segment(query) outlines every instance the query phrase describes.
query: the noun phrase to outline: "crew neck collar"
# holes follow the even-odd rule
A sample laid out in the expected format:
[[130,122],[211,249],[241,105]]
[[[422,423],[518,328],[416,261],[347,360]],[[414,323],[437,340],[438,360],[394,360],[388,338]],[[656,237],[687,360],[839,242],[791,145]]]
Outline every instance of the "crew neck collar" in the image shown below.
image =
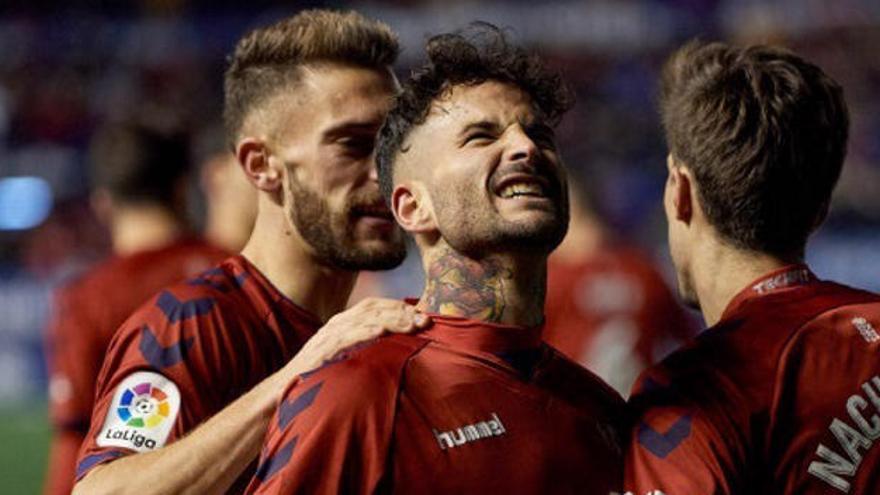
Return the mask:
[[752,281],[731,300],[722,314],[720,322],[728,319],[749,301],[779,292],[811,284],[819,280],[805,264],[792,264],[770,272]]
[[432,318],[433,324],[420,334],[422,337],[454,347],[465,351],[486,353],[501,356],[541,347],[543,325],[527,327],[495,323],[431,313],[425,313]]
[[243,274],[235,274],[239,284],[242,288],[246,288],[248,278],[252,278],[261,289],[265,291],[271,301],[285,307],[303,321],[308,323],[318,328],[324,324],[315,314],[299,305],[280,291],[265,275],[242,254],[237,254],[232,257],[233,264],[242,270]]

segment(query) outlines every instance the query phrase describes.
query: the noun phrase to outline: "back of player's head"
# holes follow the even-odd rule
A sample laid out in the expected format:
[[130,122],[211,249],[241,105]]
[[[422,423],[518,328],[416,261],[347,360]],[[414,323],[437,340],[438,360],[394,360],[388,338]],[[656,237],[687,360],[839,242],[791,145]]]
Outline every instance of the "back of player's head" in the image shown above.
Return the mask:
[[96,132],[90,144],[90,169],[92,185],[96,189],[106,190],[117,203],[153,203],[173,208],[191,165],[188,136],[182,133],[161,131],[135,123],[111,123],[104,126]]
[[698,197],[709,221],[725,241],[739,248],[779,255],[801,254],[808,237],[824,218],[832,191],[839,177],[846,150],[849,123],[848,114],[841,87],[818,67],[786,50],[767,46],[735,47],[720,43],[691,42],[676,52],[665,64],[661,82],[660,109],[666,137],[673,157],[687,165],[696,177]]
[[384,23],[366,18],[355,12],[339,12],[315,9],[303,11],[296,15],[250,32],[240,40],[230,58],[224,81],[224,120],[228,140],[234,144],[248,115],[281,90],[296,82],[301,75],[301,68],[307,64],[327,62],[384,70],[394,63],[399,52],[398,38]]
[[572,105],[572,96],[559,74],[546,69],[540,58],[521,47],[510,43],[502,30],[488,23],[478,22],[461,31],[433,36],[428,42],[426,48],[428,59],[422,67],[414,71],[411,78],[405,82],[380,132],[376,151],[380,188],[387,201],[390,197],[393,187],[393,167],[396,154],[405,152],[404,142],[414,127],[424,123],[434,102],[455,85],[476,85],[490,80],[512,84],[527,93],[538,110],[549,123],[555,125]]

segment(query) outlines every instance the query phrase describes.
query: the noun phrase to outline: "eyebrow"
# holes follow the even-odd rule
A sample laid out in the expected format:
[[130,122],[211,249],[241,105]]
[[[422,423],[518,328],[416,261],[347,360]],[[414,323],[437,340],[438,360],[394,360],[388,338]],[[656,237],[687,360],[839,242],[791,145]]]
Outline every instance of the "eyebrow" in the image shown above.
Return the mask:
[[364,134],[376,134],[381,126],[381,122],[377,121],[351,121],[341,123],[322,132],[322,141],[329,142],[344,136]]
[[528,133],[538,133],[546,137],[555,137],[555,129],[543,121],[539,120],[529,123],[521,123],[524,129]]

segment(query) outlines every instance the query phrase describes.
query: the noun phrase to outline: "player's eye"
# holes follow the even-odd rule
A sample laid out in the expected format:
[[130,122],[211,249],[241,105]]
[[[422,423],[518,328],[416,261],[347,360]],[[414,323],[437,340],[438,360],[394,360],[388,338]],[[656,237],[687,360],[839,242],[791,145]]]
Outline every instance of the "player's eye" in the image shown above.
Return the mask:
[[464,139],[465,144],[472,143],[486,143],[491,141],[495,139],[494,135],[488,132],[484,131],[479,131],[466,135],[465,140]]
[[370,136],[346,136],[336,141],[336,144],[341,147],[344,153],[349,156],[356,158],[364,158],[369,156],[373,151],[375,144],[375,139]]
[[527,129],[527,133],[530,139],[532,139],[534,143],[543,149],[555,150],[556,146],[555,135],[551,129],[545,128],[542,126],[538,126]]

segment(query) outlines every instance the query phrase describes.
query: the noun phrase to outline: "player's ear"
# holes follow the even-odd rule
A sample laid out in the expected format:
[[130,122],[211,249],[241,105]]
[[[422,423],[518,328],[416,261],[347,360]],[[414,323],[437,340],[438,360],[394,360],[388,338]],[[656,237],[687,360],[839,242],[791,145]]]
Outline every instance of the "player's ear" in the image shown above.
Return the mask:
[[262,191],[275,192],[281,189],[283,175],[281,170],[282,164],[276,160],[270,160],[271,154],[264,140],[253,137],[245,137],[237,143],[235,152],[239,163],[242,167],[249,181]]
[[398,224],[406,231],[414,234],[427,232],[436,230],[437,228],[429,195],[425,191],[423,184],[417,181],[411,181],[396,185],[391,196],[391,209]]
[[685,223],[690,224],[694,212],[695,192],[693,178],[690,170],[686,167],[679,163],[670,155],[667,160],[668,165],[669,175],[667,186],[670,189],[673,212],[676,219]]

